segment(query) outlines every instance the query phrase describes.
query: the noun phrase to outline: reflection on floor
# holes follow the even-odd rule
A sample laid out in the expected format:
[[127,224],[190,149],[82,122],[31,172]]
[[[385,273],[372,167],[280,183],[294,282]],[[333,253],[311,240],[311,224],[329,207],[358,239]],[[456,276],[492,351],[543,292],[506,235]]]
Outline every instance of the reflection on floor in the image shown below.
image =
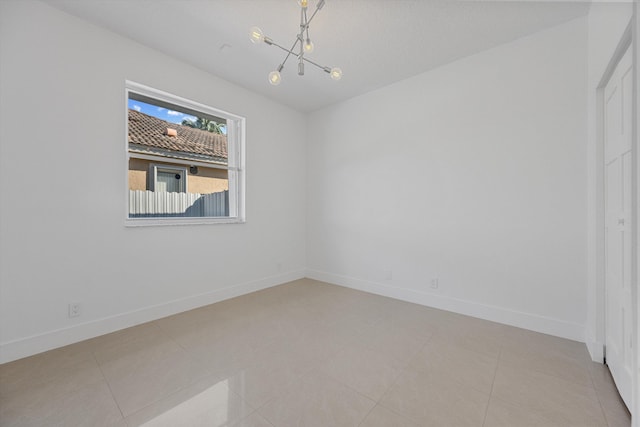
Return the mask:
[[230,427],[359,426],[630,426],[630,416],[619,397],[607,368],[590,360],[584,344],[304,279],[138,326],[0,366],[0,425],[5,426],[220,426]]

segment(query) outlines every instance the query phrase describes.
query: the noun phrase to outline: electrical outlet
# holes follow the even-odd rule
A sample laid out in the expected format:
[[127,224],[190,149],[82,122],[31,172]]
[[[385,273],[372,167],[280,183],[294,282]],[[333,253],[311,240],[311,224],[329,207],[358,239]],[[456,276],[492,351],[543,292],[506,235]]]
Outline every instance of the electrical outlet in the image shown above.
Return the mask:
[[392,270],[385,270],[383,273],[385,281],[386,280],[392,280],[393,278],[393,274]]
[[283,270],[283,266],[282,262],[277,262],[276,265],[276,269],[278,273],[282,272]]
[[430,285],[432,289],[437,289],[439,286],[439,280],[438,278],[434,278],[432,279],[431,280],[431,285]]
[[79,317],[81,313],[81,307],[80,303],[70,303],[68,306],[68,317],[71,318],[75,317]]

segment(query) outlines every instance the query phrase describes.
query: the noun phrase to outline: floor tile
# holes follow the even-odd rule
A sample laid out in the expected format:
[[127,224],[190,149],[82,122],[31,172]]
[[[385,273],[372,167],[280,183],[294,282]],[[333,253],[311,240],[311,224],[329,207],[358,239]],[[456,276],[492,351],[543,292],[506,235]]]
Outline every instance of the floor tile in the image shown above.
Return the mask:
[[397,414],[382,406],[376,405],[371,411],[360,425],[359,427],[419,427],[419,425],[402,416]]
[[394,302],[393,305],[385,304],[385,313],[387,316],[385,322],[392,326],[402,328],[410,331],[414,334],[425,338],[429,338],[443,326],[451,316],[446,312],[414,304],[403,302]]
[[446,316],[450,318],[445,322],[441,322],[437,325],[437,329],[434,333],[430,340],[436,340],[442,342],[446,342],[452,345],[476,352],[485,354],[492,357],[497,357],[500,353],[503,343],[503,330],[501,325],[479,319],[474,319],[467,316],[456,315],[454,316]]
[[590,358],[586,346],[582,343],[519,328],[504,326],[503,345],[504,349],[511,349],[531,354],[546,355],[554,355],[573,359],[586,364],[590,363]]
[[[86,409],[83,405],[94,408],[96,414],[108,421],[115,421],[122,417],[105,381],[101,371],[91,352],[85,352],[85,346],[77,345],[71,348],[79,350],[76,354],[69,347],[46,353],[1,366],[5,377],[0,381],[0,425],[61,425],[67,420],[74,420],[81,416]],[[101,419],[94,419],[90,413],[87,418],[100,425]]]
[[492,397],[490,401],[483,427],[511,427],[515,426],[522,427],[568,427],[572,426],[579,427],[586,427],[590,425],[597,426],[601,426],[597,422],[593,424],[576,423],[572,424],[566,419],[554,419],[550,417],[542,411],[535,410],[525,406],[511,403]]
[[219,381],[212,377],[207,377],[156,402],[127,417],[126,420],[129,426],[161,427],[187,426],[194,427],[204,426],[211,427],[227,427],[249,415],[254,410],[248,405],[236,394],[231,391],[225,381]]
[[172,342],[172,339],[165,333],[154,323],[150,322],[108,334],[89,340],[96,360],[101,365],[112,362],[124,357],[128,357],[136,353],[148,351],[152,347]]
[[597,392],[606,419],[610,427],[617,426],[631,426],[631,415],[626,406],[619,395],[610,393]]
[[481,426],[484,418],[489,399],[489,395],[476,390],[468,386],[448,380],[445,373],[424,373],[407,369],[381,400],[381,405],[421,425],[446,426]]
[[588,365],[588,369],[591,376],[593,386],[599,394],[602,393],[606,395],[617,395],[617,389],[615,383],[607,365],[601,363],[591,362]]
[[492,392],[492,396],[507,402],[513,403],[524,407],[531,411],[546,414],[548,418],[555,420],[561,420],[569,425],[587,424],[592,425],[605,425],[604,416],[595,391],[592,387],[585,386],[535,371],[499,364]]
[[348,346],[322,364],[321,370],[334,379],[350,387],[377,402],[395,381],[404,367],[406,363],[358,344]]
[[0,405],[0,424],[4,427],[11,427],[26,426],[30,427],[69,426],[109,426],[122,420],[122,415],[112,396],[108,386],[105,381],[83,386],[68,392],[57,392],[50,387],[29,389],[2,399],[2,405]]
[[293,354],[310,363],[314,363],[318,365],[336,354],[350,343],[349,339],[340,333],[338,329],[319,327],[315,329],[302,334],[298,337],[292,339],[284,344],[286,349]]
[[500,356],[500,360],[503,365],[518,368],[524,368],[533,370],[560,378],[586,386],[591,386],[593,385],[587,362],[555,353],[530,352],[525,349],[503,348]]
[[608,427],[631,427],[631,418],[630,416],[624,417],[617,417],[613,415],[606,414],[606,418]]
[[235,367],[244,366],[251,361],[254,349],[244,335],[235,330],[235,328],[231,328],[230,330],[221,332],[217,330],[213,332],[205,330],[193,331],[180,337],[176,338],[176,342],[190,355],[195,359],[202,363],[212,373],[216,373],[220,374],[226,372],[230,369]]
[[129,353],[124,353],[100,366],[122,412],[126,416],[194,382],[208,373],[204,365],[191,358],[178,344],[169,341],[156,344],[148,348]]
[[254,412],[248,416],[237,422],[230,424],[229,427],[275,427],[270,422],[266,420],[263,416],[256,412]]
[[425,345],[429,338],[423,335],[417,334],[413,331],[387,323],[381,322],[370,328],[354,339],[354,341],[386,356],[397,360],[404,363],[408,363],[411,358]]
[[73,388],[74,383],[85,384],[95,382],[102,379],[90,346],[86,342],[82,342],[42,353],[26,358],[0,365],[0,397],[7,394],[25,389],[31,389],[51,382],[55,382],[64,389]]
[[490,394],[498,362],[498,356],[492,356],[486,353],[479,353],[456,344],[433,337],[418,353],[411,361],[409,365],[412,369],[425,373],[434,372],[446,372],[449,380],[467,385],[485,393]]
[[289,351],[274,344],[263,348],[256,352],[252,361],[244,366],[233,368],[219,377],[227,382],[231,390],[237,393],[253,407],[257,409],[263,406],[270,401],[283,395],[305,374],[312,370],[316,366]]
[[154,321],[0,366],[0,426],[57,426],[218,425],[228,427],[346,426],[482,426],[590,426],[629,427],[630,417],[618,394],[607,366],[591,362],[585,344],[307,279],[302,279]]
[[224,323],[226,319],[224,313],[219,310],[215,310],[215,304],[177,314],[157,320],[153,323],[170,336],[178,336],[197,328],[202,325],[210,327],[216,324]]
[[57,368],[49,368],[43,371],[42,367],[35,368],[33,373],[26,371],[24,377],[15,376],[9,381],[0,381],[0,397],[4,400],[14,396],[31,393],[36,390],[46,390],[51,393],[56,394],[62,394],[75,391],[76,389],[103,381],[104,378],[95,360],[84,360],[73,365]]
[[269,403],[257,411],[275,426],[280,427],[324,427],[328,426],[337,427],[357,427],[374,406],[375,402],[323,374],[316,373],[307,376],[291,389],[288,394]]

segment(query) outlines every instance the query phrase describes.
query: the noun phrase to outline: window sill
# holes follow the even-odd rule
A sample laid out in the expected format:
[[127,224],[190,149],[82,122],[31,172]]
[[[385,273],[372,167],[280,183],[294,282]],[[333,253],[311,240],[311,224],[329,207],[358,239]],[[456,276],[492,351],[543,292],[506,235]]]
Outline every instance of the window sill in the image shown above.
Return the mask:
[[199,218],[145,218],[125,219],[125,227],[135,227],[158,226],[171,226],[198,225],[221,224],[242,224],[246,222],[246,219],[236,218],[212,218],[203,217]]

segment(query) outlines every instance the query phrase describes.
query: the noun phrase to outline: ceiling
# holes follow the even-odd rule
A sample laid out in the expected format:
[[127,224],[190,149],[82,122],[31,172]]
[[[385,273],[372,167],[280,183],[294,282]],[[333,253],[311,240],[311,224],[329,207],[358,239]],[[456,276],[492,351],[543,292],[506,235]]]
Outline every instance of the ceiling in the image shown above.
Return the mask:
[[[284,58],[284,52],[267,44],[254,45],[248,40],[249,27],[256,26],[280,45],[292,45],[299,26],[299,7],[295,0],[43,0],[48,4],[186,62],[222,78],[303,112],[310,112],[410,77],[456,60],[587,14],[590,2],[524,1],[329,0],[312,22],[309,33],[315,44],[315,51],[307,57],[325,66],[339,66],[343,71],[343,79],[337,82],[315,67],[307,66],[305,76],[298,77],[296,59],[290,58],[282,73],[282,83],[278,86],[269,85],[267,76]],[[317,0],[309,0],[311,11]]]

